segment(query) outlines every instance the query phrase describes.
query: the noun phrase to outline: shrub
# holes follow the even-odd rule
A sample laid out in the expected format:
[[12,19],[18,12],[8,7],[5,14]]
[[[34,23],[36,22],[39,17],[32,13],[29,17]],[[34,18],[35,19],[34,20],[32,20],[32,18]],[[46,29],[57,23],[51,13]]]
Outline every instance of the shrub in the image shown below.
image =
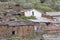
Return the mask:
[[19,19],[25,20],[32,19],[37,19],[33,16],[28,17],[24,16],[20,16]]

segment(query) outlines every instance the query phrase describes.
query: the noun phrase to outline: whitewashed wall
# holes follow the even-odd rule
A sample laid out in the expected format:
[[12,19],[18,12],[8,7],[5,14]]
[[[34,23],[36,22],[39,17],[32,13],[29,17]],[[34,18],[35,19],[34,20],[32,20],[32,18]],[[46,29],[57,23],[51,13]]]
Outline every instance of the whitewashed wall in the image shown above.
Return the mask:
[[35,9],[29,9],[31,10],[27,10],[25,13],[25,16],[29,17],[27,16],[32,16],[32,12],[34,12],[34,16],[37,18],[41,17],[42,13],[41,15],[41,12],[40,12]]

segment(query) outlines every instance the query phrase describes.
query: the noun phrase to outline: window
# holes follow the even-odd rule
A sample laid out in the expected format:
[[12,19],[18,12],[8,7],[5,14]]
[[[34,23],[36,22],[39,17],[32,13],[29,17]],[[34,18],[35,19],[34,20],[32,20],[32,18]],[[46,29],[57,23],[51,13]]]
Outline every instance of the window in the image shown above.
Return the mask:
[[24,12],[22,12],[20,13],[16,14],[19,16],[24,16]]
[[14,25],[13,27],[15,27]]
[[15,35],[15,31],[12,31],[12,35]]
[[35,31],[36,30],[39,30],[40,28],[40,26],[34,26]]
[[17,14],[20,16],[21,16],[21,14]]
[[50,23],[46,23],[47,27]]
[[34,16],[34,12],[32,10],[32,16]]
[[41,3],[44,3],[46,1],[44,0],[40,0]]

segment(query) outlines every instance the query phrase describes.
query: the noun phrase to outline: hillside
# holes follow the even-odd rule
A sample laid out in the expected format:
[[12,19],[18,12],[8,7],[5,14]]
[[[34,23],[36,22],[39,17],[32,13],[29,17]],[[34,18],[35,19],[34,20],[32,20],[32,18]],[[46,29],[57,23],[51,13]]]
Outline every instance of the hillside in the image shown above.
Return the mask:
[[17,2],[31,2],[29,3],[34,2],[40,2],[40,0],[0,0],[2,2],[12,1]]
[[[44,12],[51,11],[60,11],[60,7],[59,3],[60,5],[60,0],[4,0],[2,1],[4,2],[0,2],[0,6],[5,6],[3,7],[7,6],[11,6],[17,4],[18,4],[23,7],[26,8],[35,8],[39,9]],[[7,3],[5,2],[4,1],[7,1]],[[0,0],[0,1],[1,1],[2,0]]]

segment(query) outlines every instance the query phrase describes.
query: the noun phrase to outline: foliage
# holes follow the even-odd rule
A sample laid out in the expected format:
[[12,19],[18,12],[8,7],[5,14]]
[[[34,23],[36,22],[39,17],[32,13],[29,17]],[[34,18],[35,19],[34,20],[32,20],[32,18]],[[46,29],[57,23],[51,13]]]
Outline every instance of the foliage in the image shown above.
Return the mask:
[[33,8],[35,6],[31,3],[21,3],[19,4],[25,8]]
[[21,3],[19,2],[24,3],[29,3],[36,2],[40,2],[40,0],[15,0],[15,2],[19,3],[17,2]]
[[60,11],[60,0],[46,0],[44,4],[45,5],[50,7],[56,10],[56,11]]
[[20,16],[19,19],[22,20],[34,19],[37,19],[33,16],[29,16],[29,17],[24,16]]
[[[24,7],[32,7],[33,6],[33,2],[34,3],[38,4],[36,5],[33,7],[38,6],[35,8],[38,8],[42,10],[43,11],[54,11],[52,10],[56,11],[54,10],[59,11],[60,11],[60,0],[15,0],[15,2],[21,4],[26,6]],[[42,4],[41,1],[44,1]],[[36,3],[41,3],[39,4]],[[42,7],[42,5],[43,5],[43,6]]]
[[11,7],[16,4],[13,2],[14,3],[10,2],[0,2],[0,7],[4,7],[1,9]]
[[19,37],[15,35],[13,36],[12,36],[8,38],[5,39],[7,40],[22,40],[22,37]]
[[37,8],[44,12],[48,12],[55,11],[53,9],[47,6],[45,6],[40,3],[35,3],[35,8]]
[[[14,2],[2,2],[1,1],[0,6],[3,5],[5,6],[3,7],[7,6],[6,7],[10,6],[8,7],[12,6],[17,3],[20,5],[22,5],[22,6],[27,8],[31,8],[36,7],[34,8],[42,9],[40,10],[44,12],[48,11],[52,11],[56,10],[59,11],[60,10],[60,6],[59,3],[60,5],[60,0],[45,0],[43,4],[39,2],[41,1],[39,0],[14,0]],[[33,4],[34,3],[36,4]]]
[[[41,0],[14,0],[14,3],[13,1],[9,2],[0,2],[0,8],[2,6],[6,7],[10,6],[8,7],[12,6],[17,3],[18,4],[26,8],[37,8],[44,12],[48,11],[46,12],[53,11],[60,11],[60,0],[43,0],[45,2],[42,3],[40,2]],[[35,4],[34,5],[34,3],[35,3]]]
[[33,40],[36,39],[32,37],[28,37],[26,38],[25,36],[25,38],[14,35],[15,36],[12,36],[8,38],[5,39],[8,40]]
[[41,34],[39,32],[35,32],[35,35],[38,36]]

